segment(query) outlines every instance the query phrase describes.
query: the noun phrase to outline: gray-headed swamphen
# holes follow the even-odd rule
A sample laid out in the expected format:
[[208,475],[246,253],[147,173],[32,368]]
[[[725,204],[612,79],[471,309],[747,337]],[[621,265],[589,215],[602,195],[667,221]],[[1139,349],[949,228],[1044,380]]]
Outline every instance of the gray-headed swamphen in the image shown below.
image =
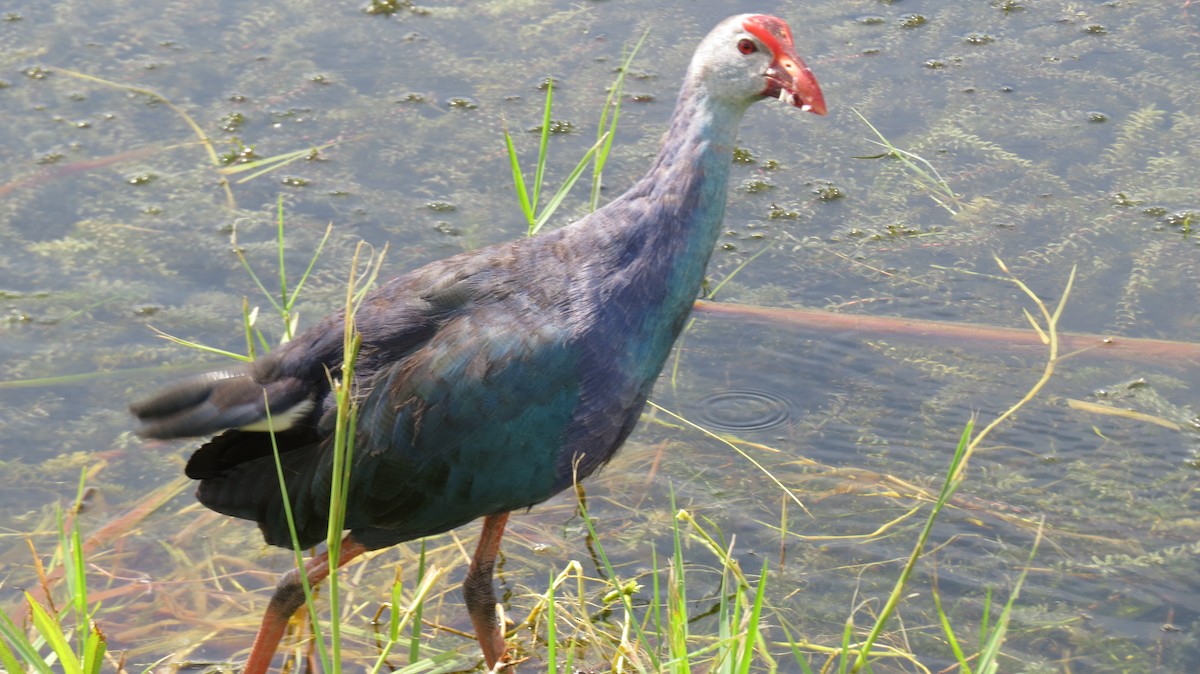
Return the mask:
[[[355,373],[358,419],[340,565],[364,552],[443,532],[483,517],[482,535],[463,585],[466,604],[489,669],[509,664],[492,585],[493,565],[509,513],[544,501],[605,465],[630,434],[699,291],[722,222],[735,135],[744,112],[757,99],[773,99],[822,115],[827,110],[816,79],[796,54],[788,25],[781,18],[742,14],[723,21],[699,45],[687,73],[659,153],[648,173],[625,193],[585,218],[555,231],[449,257],[394,278],[368,295],[355,318],[363,339]],[[249,366],[193,377],[131,406],[143,437],[161,439],[219,434],[192,454],[185,472],[200,482],[197,495],[202,504],[222,514],[257,521],[268,544],[291,547],[266,419],[269,406],[300,545],[315,546],[326,537],[334,408],[330,382],[342,364],[343,316],[336,313]],[[291,614],[303,603],[299,572],[316,585],[330,572],[327,552],[284,576],[269,604],[244,671],[250,674],[266,672]]]

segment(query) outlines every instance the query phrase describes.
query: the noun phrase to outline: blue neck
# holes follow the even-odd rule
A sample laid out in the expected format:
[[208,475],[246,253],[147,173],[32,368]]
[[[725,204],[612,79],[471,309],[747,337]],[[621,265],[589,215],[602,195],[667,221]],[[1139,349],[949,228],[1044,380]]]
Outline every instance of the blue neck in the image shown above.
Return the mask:
[[608,254],[600,266],[605,275],[600,287],[617,317],[609,317],[605,324],[612,327],[608,338],[624,342],[629,371],[645,382],[646,391],[656,378],[700,290],[708,262],[720,232],[725,209],[728,180],[737,127],[748,104],[732,105],[713,98],[701,89],[685,84],[657,159],[646,175],[623,195],[578,224],[580,235],[600,237],[594,243]]
[[664,311],[687,314],[700,290],[706,268],[723,225],[732,157],[738,126],[746,107],[716,106],[711,98],[685,88],[681,93],[672,122],[657,161],[637,187],[661,190],[659,206],[664,217],[656,223],[645,223],[643,227],[657,227],[657,232],[645,232],[652,240],[648,247],[657,249],[655,255],[670,271],[665,285],[669,295]]

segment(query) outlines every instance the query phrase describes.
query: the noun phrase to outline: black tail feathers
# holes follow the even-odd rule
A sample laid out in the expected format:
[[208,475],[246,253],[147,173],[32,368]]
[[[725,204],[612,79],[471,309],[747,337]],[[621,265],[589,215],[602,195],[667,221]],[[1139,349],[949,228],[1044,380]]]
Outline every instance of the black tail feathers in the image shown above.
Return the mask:
[[136,431],[142,437],[161,439],[210,435],[229,429],[256,430],[286,430],[311,411],[314,405],[313,392],[298,379],[289,377],[266,382],[256,381],[250,370],[221,370],[185,379],[150,397],[132,404],[130,409],[140,423]]

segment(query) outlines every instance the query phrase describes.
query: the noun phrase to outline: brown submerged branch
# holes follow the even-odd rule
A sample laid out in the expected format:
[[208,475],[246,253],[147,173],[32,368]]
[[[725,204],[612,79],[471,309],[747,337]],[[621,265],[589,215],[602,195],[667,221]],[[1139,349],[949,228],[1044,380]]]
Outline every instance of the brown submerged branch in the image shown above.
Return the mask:
[[[901,338],[939,341],[965,347],[997,347],[1013,349],[1044,346],[1041,336],[1030,328],[1015,328],[906,318],[837,313],[811,308],[783,308],[696,301],[696,313],[717,318],[733,318],[814,331],[842,331],[857,332],[872,336],[889,335]],[[1087,334],[1061,333],[1058,337],[1065,357],[1086,356],[1144,362],[1156,362],[1179,365],[1200,365],[1200,343],[1140,338],[1115,337]]]

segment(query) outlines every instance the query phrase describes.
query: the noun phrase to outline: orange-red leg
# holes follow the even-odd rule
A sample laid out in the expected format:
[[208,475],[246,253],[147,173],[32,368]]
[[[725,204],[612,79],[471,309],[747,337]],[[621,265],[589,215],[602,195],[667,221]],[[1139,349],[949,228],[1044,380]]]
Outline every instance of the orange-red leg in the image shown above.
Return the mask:
[[[289,619],[305,601],[303,587],[299,569],[293,569],[282,576],[265,612],[242,674],[266,674],[280,642],[285,633]],[[330,574],[328,552],[323,552],[308,561],[303,569],[310,587],[315,587]],[[342,543],[337,567],[342,566],[368,550],[347,534]]]
[[497,663],[504,663],[506,659],[506,648],[503,629],[496,611],[496,600],[493,585],[493,570],[508,517],[508,513],[484,517],[481,536],[463,585],[465,602],[488,668],[495,671]]

